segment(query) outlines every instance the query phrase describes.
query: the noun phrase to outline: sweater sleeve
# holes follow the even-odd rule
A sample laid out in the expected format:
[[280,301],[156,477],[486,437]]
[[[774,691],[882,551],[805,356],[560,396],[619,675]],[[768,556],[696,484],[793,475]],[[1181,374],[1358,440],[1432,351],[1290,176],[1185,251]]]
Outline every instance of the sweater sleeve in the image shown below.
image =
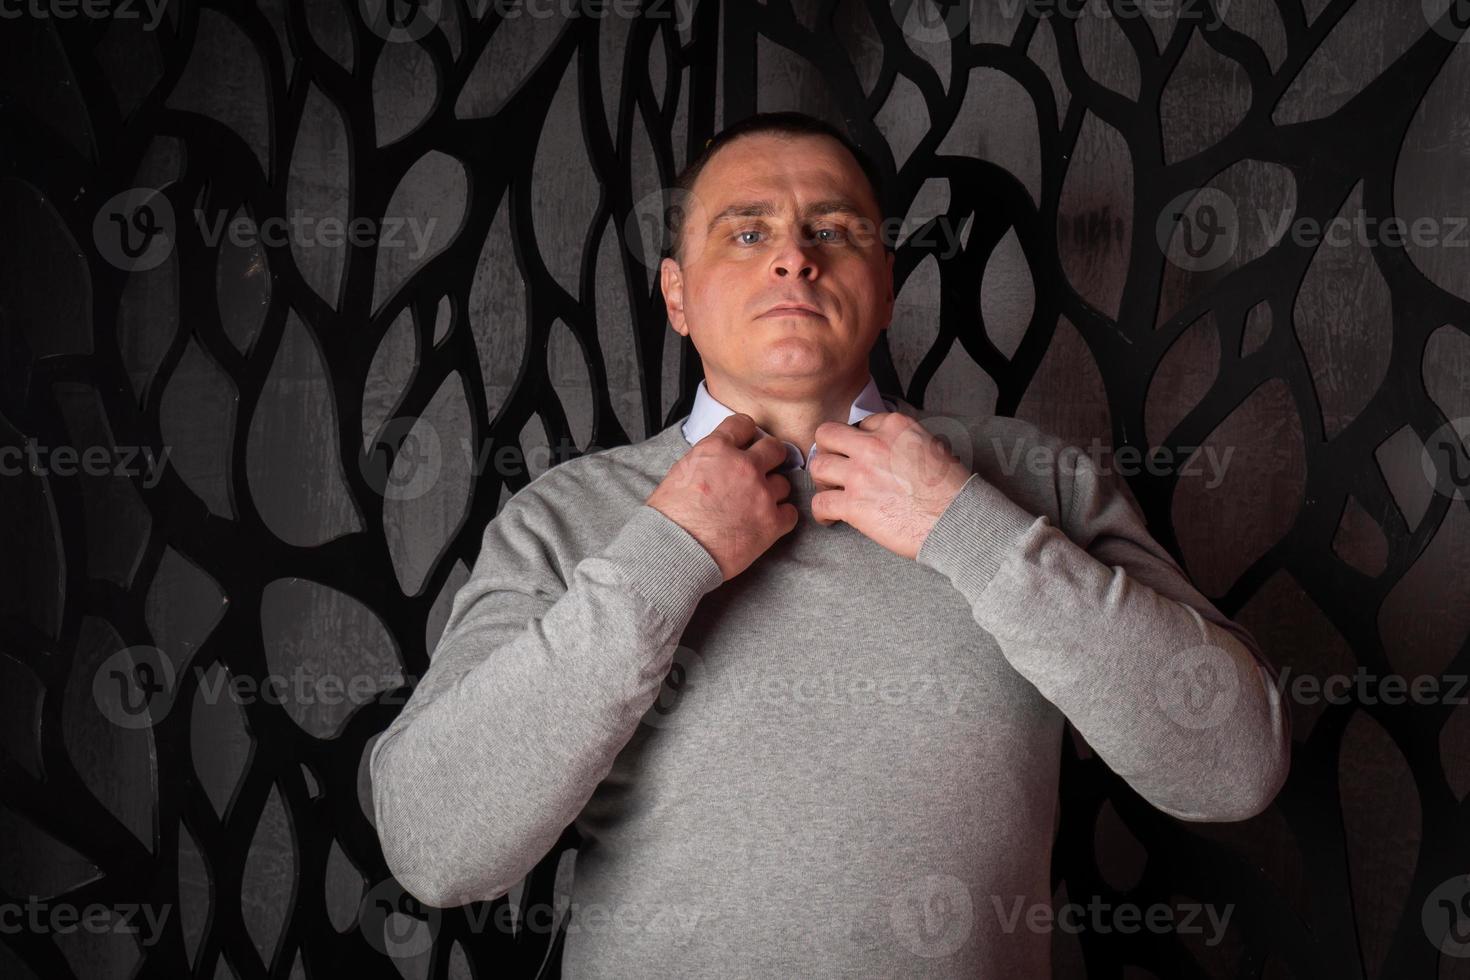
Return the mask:
[[1273,670],[1250,633],[1220,613],[1192,584],[1167,552],[1147,532],[1138,511],[1080,450],[1053,439],[1057,497],[1065,531],[1018,505],[977,472],[973,474],[927,535],[915,560],[945,575],[971,605],[975,621],[995,638],[1008,662],[1067,717],[1102,760],[1155,807],[1182,820],[1240,821],[1265,810],[1285,781],[1289,766],[1290,725]]
[[429,906],[441,907],[493,899],[509,891],[546,854],[607,774],[657,695],[681,635],[702,596],[723,581],[717,562],[685,529],[653,507],[641,504],[603,551],[580,559],[564,585],[549,546],[573,515],[540,499],[529,487],[510,499],[487,527],[471,577],[455,596],[448,621],[428,667],[404,707],[373,748],[369,763],[376,825],[388,868],[404,888]]

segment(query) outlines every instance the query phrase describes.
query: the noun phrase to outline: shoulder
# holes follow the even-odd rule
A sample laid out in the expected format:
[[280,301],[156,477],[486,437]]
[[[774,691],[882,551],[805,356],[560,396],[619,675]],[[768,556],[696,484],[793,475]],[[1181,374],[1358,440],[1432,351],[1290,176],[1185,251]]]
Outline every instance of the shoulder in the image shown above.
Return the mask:
[[590,450],[582,455],[549,467],[505,500],[491,524],[511,525],[535,535],[560,554],[577,559],[609,540],[653,490],[667,472],[667,450],[651,438],[640,442]]

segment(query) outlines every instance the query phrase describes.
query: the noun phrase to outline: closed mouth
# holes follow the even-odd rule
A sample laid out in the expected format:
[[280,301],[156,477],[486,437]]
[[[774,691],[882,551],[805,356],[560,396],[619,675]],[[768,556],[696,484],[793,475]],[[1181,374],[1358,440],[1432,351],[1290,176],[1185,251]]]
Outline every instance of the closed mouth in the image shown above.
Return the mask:
[[812,308],[798,305],[786,305],[772,308],[761,316],[812,316],[825,318],[824,314]]

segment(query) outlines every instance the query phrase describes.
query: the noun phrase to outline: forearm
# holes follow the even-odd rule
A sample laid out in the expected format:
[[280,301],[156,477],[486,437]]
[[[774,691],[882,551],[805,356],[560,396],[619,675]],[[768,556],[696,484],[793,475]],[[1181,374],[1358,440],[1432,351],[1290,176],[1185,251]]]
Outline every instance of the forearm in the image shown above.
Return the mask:
[[370,761],[377,826],[390,870],[409,891],[430,905],[452,905],[496,897],[512,888],[551,847],[603,779],[657,694],[679,639],[701,596],[722,580],[716,563],[691,536],[659,512],[642,506],[603,552],[577,563],[564,594],[547,606],[543,598],[499,596],[494,615],[477,615],[474,595],[456,597],[456,610],[426,674],[402,712],[375,747]]
[[1185,820],[1235,820],[1252,816],[1268,804],[1284,780],[1289,760],[1289,724],[1268,669],[1245,632],[1209,606],[1177,571],[1173,582],[1157,555],[1151,556],[1150,577],[1161,588],[1197,597],[1195,605],[1159,592],[1123,567],[1090,554],[1045,518],[1031,515],[977,475],[971,479],[925,540],[918,560],[945,574],[970,603],[977,624],[994,636],[1009,663],[1068,718],[1103,760],[1155,806]]

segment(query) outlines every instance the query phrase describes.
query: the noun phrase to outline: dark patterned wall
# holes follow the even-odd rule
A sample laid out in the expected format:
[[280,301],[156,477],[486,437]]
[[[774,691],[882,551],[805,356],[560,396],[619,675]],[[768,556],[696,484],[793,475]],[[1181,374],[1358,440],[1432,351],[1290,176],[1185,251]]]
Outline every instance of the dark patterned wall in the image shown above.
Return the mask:
[[[1275,806],[1244,824],[1182,824],[1150,809],[1074,738],[1065,745],[1055,902],[1229,913],[1227,929],[1054,930],[1059,977],[1470,977],[1470,690],[1470,464],[1458,438],[1470,430],[1470,69],[1464,3],[1433,0],[1183,0],[1048,2],[609,0],[100,3],[30,0],[0,10],[0,456],[1,646],[0,969],[8,977],[552,976],[576,840],[571,834],[508,899],[447,911],[416,909],[387,875],[372,824],[366,755],[424,668],[487,523],[508,496],[557,460],[647,436],[686,412],[700,373],[696,353],[667,327],[654,275],[659,188],[716,128],[758,109],[800,108],[839,123],[880,160],[901,231],[896,319],[872,358],[881,387],[931,409],[1021,416],[1102,454],[1202,590],[1255,633],[1282,672],[1294,719],[1294,770]],[[1158,466],[1127,465],[1122,450],[1154,451]]]

